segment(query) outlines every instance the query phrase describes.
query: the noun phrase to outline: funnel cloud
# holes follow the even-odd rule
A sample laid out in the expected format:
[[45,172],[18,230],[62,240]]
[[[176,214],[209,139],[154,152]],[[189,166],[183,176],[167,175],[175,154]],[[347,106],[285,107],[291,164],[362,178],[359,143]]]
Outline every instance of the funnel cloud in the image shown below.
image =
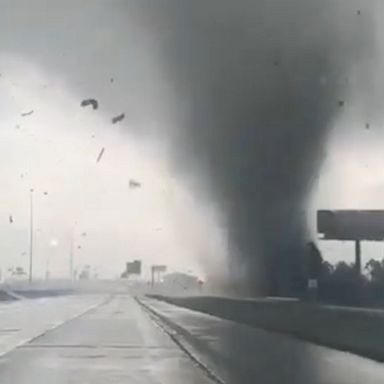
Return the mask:
[[335,119],[347,107],[351,81],[363,57],[370,55],[374,44],[370,5],[360,9],[355,1],[302,0],[180,1],[168,0],[145,8],[146,16],[151,15],[154,44],[158,47],[161,63],[175,95],[174,108],[177,112],[175,143],[175,157],[180,168],[193,173],[195,178],[209,190],[211,198],[226,218],[229,235],[230,253],[229,267],[233,285],[249,291],[273,294],[289,294],[295,292],[302,282],[302,260],[305,244],[309,239],[306,222],[306,208],[312,182],[317,176],[323,155],[325,141]]
[[[116,157],[116,149],[99,137],[121,134],[142,136],[170,152],[177,174],[184,177],[205,213],[215,211],[228,236],[229,285],[252,293],[289,294],[295,292],[302,282],[302,258],[309,235],[306,210],[312,185],[319,172],[328,135],[340,115],[351,108],[351,100],[369,98],[369,90],[362,88],[370,74],[370,66],[376,51],[374,14],[381,1],[326,0],[135,0],[110,2],[102,0],[81,3],[74,1],[36,2],[31,11],[28,1],[18,0],[2,18],[0,40],[3,57],[14,56],[22,62],[38,67],[52,81],[38,93],[66,87],[76,101],[67,103],[67,108],[74,105],[83,116],[104,118],[105,128],[86,134],[96,143],[91,156],[93,165],[97,151],[105,147],[109,154],[97,168],[99,173]],[[96,112],[79,106],[82,99],[94,97],[103,108]],[[24,126],[44,116],[41,106],[37,104],[34,115],[21,119]],[[202,258],[207,266],[218,256],[207,247]],[[139,175],[143,190],[130,196],[139,196],[147,190],[148,181]],[[203,228],[207,245],[212,238],[210,228]],[[10,74],[2,67],[2,81],[9,81]],[[66,124],[65,134],[71,134],[71,124]],[[30,102],[22,106],[28,114]],[[114,115],[118,124],[110,124]],[[18,120],[11,125],[20,126]],[[180,249],[189,249],[183,244]]]

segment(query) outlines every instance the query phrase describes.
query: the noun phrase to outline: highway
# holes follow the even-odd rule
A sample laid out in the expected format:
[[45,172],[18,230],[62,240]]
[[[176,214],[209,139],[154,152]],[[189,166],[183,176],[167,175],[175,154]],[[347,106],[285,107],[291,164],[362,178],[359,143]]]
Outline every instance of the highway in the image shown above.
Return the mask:
[[67,321],[72,319],[99,305],[105,301],[108,295],[79,295],[77,296],[67,296],[52,298],[44,298],[32,300],[23,300],[12,302],[4,302],[0,303],[0,357],[18,346],[26,343],[45,332],[59,326]]
[[180,348],[150,318],[130,296],[117,296],[105,301],[99,299],[99,304],[90,309],[88,301],[84,308],[84,314],[76,317],[25,343],[0,358],[0,382],[16,384],[91,384],[141,383],[150,384],[170,383],[203,384],[211,382],[208,378]]
[[143,298],[142,302],[167,324],[173,337],[186,349],[190,350],[192,355],[198,356],[206,368],[214,372],[221,381],[230,384],[241,384],[266,383],[275,384],[284,383],[307,384],[371,384],[384,382],[384,364],[346,352],[336,350],[300,340],[291,336],[269,332],[180,307],[174,306],[158,300]]
[[16,384],[97,384],[138,383],[142,384],[215,383],[239,384],[256,383],[297,383],[334,384],[361,383],[370,384],[383,382],[384,368],[380,363],[351,354],[319,346],[279,334],[275,334],[146,298],[140,299],[141,306],[131,295],[120,294],[112,296],[82,295],[64,298],[33,300],[24,302],[0,305],[0,343],[3,347],[0,359],[0,382]]

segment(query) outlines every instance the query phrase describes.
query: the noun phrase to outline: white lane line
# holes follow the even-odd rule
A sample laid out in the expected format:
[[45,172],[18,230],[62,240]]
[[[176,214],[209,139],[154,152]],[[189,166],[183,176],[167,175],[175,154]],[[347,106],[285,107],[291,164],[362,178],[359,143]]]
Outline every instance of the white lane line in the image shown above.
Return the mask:
[[62,326],[67,323],[75,320],[79,318],[100,307],[108,302],[112,298],[109,296],[97,303],[87,306],[80,311],[76,313],[72,316],[64,319],[60,321],[53,322],[49,327],[41,330],[36,334],[21,339],[15,342],[8,346],[5,346],[0,352],[0,358],[18,348],[24,345],[32,342],[52,331]]

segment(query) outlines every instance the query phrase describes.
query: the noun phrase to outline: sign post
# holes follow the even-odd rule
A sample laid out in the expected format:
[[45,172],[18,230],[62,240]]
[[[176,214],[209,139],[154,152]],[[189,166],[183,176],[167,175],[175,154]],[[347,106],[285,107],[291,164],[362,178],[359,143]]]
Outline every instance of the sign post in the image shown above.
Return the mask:
[[167,269],[167,266],[165,265],[152,265],[151,268],[151,286],[153,290],[155,283],[155,275],[157,272],[157,280],[159,283],[160,279],[161,273],[165,273]]
[[355,269],[357,274],[360,275],[361,273],[361,244],[360,240],[356,240],[355,243]]
[[322,240],[339,240],[343,241],[348,240],[355,242],[355,269],[357,274],[361,275],[361,241],[384,241],[384,210],[319,210],[317,213],[317,227],[318,233],[322,235]]

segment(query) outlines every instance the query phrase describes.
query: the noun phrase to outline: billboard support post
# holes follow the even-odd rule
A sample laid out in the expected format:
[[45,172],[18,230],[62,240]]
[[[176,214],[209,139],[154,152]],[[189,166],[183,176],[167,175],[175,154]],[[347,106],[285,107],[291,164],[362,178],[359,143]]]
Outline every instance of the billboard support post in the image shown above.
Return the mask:
[[361,242],[360,240],[356,240],[355,243],[355,267],[357,275],[360,275],[361,273]]
[[317,232],[322,235],[321,239],[326,240],[354,241],[355,245],[355,270],[357,275],[361,274],[362,265],[361,256],[361,241],[384,241],[384,210],[317,210]]
[[152,275],[151,278],[151,282],[152,288],[154,288],[155,280],[156,275],[157,277],[157,283],[161,282],[161,273],[165,273],[167,270],[167,266],[165,265],[152,265],[151,267],[151,271]]

